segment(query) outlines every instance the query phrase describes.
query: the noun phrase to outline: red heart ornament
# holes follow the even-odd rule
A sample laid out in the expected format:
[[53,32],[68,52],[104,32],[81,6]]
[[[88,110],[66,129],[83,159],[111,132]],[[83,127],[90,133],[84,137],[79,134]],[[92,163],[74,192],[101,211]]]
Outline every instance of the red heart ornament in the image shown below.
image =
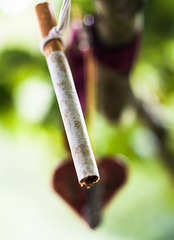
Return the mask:
[[127,178],[127,169],[126,165],[122,162],[120,158],[111,156],[107,156],[99,159],[98,162],[98,166],[101,178],[99,182],[95,184],[90,189],[82,188],[79,184],[77,179],[73,161],[69,159],[61,164],[56,170],[53,177],[53,188],[76,212],[79,215],[88,223],[91,228],[93,228],[99,225],[101,218],[101,214],[103,209],[109,202],[118,191],[125,182]]

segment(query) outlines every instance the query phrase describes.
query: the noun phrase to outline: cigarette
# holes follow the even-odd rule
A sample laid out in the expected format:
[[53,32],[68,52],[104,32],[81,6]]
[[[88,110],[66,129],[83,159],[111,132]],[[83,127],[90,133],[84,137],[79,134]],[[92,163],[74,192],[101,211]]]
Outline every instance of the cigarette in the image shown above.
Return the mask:
[[[63,45],[60,39],[53,39],[45,45],[44,50],[44,55],[45,55],[55,91],[57,98],[63,122],[71,151],[74,164],[79,182],[81,186],[86,185],[87,189],[88,188],[99,180],[99,174],[97,166],[88,135],[88,134],[81,107],[79,101],[76,91],[73,79],[69,65],[63,50]],[[37,5],[35,9],[39,24],[42,38],[46,37],[53,26],[57,26],[51,5],[45,2]]]

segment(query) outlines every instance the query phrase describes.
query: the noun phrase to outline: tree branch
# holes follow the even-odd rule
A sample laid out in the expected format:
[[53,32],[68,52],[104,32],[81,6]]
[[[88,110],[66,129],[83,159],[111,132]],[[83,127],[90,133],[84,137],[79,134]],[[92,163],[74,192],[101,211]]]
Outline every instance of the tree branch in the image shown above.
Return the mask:
[[[118,119],[124,107],[128,104],[132,104],[136,109],[140,118],[146,122],[158,138],[159,142],[159,149],[162,157],[169,170],[174,174],[174,158],[173,154],[168,147],[166,140],[168,137],[167,131],[156,115],[152,114],[151,110],[144,107],[142,102],[136,99],[131,89],[129,81],[129,75],[132,65],[127,71],[123,68],[112,68],[100,62],[99,60],[98,74],[99,78],[98,85],[98,100],[99,108],[109,120],[115,121]],[[99,43],[105,47],[113,50],[126,47],[132,40],[135,36],[137,31],[136,26],[136,15],[142,10],[146,0],[95,0],[96,14],[95,30]],[[123,62],[127,59],[124,57]],[[122,55],[119,60],[121,61]]]
[[135,24],[136,18],[137,13],[141,10],[144,4],[144,0],[114,0],[116,1],[110,0],[95,0],[96,12],[96,25],[97,33],[99,38],[102,42],[105,45],[110,47],[122,45],[129,42],[133,37],[135,33],[136,28]]

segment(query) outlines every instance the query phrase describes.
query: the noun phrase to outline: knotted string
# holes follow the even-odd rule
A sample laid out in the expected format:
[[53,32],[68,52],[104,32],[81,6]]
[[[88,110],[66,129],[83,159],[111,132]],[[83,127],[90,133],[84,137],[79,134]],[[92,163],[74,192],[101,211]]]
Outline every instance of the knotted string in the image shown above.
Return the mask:
[[44,48],[46,44],[50,41],[54,39],[60,39],[65,32],[69,24],[70,19],[71,1],[72,0],[63,0],[63,1],[60,12],[58,21],[58,25],[53,27],[49,32],[48,36],[44,37],[41,42],[40,47],[42,53],[44,54]]

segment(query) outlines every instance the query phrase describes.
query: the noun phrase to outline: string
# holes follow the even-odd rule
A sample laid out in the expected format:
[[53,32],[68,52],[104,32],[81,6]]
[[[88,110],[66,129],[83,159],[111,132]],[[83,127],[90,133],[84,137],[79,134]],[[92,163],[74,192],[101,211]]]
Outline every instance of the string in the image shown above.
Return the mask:
[[63,0],[63,1],[60,12],[58,21],[58,25],[53,27],[49,32],[48,36],[44,37],[41,42],[40,47],[42,53],[44,54],[44,48],[46,44],[50,41],[54,39],[60,39],[62,37],[66,30],[69,24],[70,20],[71,1],[72,0]]

